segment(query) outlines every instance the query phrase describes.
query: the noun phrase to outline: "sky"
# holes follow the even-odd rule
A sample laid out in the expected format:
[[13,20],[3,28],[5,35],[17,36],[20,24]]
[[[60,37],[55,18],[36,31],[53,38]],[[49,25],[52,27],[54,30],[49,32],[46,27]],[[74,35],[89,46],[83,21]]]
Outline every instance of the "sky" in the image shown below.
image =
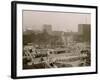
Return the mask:
[[31,11],[24,10],[23,13],[23,30],[30,29],[37,30],[41,30],[43,29],[43,25],[45,24],[49,24],[52,25],[52,30],[55,31],[66,31],[64,32],[70,31],[77,32],[78,30],[78,24],[91,24],[91,14],[77,13],[71,13],[71,12],[69,13],[65,12],[67,13],[61,12],[47,12],[43,11],[45,12],[41,11],[33,11],[29,10]]

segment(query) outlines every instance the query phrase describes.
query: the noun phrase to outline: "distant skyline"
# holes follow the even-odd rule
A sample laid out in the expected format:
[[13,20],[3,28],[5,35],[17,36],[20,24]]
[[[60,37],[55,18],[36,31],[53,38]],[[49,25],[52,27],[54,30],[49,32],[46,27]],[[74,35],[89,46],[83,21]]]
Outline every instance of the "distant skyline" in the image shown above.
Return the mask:
[[48,24],[52,25],[52,30],[55,31],[66,31],[64,32],[70,31],[77,32],[78,30],[78,24],[91,24],[91,14],[76,13],[69,13],[65,12],[67,13],[59,12],[44,12],[40,11],[42,12],[38,11],[23,11],[23,30],[28,29],[38,30],[42,30],[42,28],[44,24]]

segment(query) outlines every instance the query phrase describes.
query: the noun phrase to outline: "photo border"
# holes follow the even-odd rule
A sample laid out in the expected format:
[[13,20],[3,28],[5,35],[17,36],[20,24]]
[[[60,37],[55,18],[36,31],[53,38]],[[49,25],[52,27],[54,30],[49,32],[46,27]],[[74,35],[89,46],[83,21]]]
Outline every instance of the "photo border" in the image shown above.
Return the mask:
[[[98,60],[97,62],[98,58],[98,53],[97,55],[98,48],[98,44],[97,46],[98,42],[97,37],[98,33],[97,29],[98,31],[98,7],[96,6],[80,5],[76,5],[68,4],[63,4],[51,3],[47,3],[35,2],[31,2],[17,1],[12,1],[11,4],[11,78],[15,79],[26,78],[32,78],[47,77],[61,76],[76,75],[81,75],[85,74],[83,75],[88,74],[97,74],[98,72]],[[40,75],[34,76],[35,75],[31,76],[22,76],[18,77],[17,74],[17,4],[28,4],[29,6],[29,4],[33,5],[31,4],[36,5],[43,5],[47,6],[45,5],[52,6],[57,6],[62,7],[60,6],[65,7],[71,7],[86,8],[91,8],[96,10],[96,26],[95,24],[96,28],[96,32],[95,30],[96,34],[95,37],[96,39],[96,44],[95,45],[96,49],[96,53],[95,51],[96,55],[96,68],[95,66],[96,70],[97,71],[92,72],[88,72],[78,73],[71,73],[57,74],[44,75]]]

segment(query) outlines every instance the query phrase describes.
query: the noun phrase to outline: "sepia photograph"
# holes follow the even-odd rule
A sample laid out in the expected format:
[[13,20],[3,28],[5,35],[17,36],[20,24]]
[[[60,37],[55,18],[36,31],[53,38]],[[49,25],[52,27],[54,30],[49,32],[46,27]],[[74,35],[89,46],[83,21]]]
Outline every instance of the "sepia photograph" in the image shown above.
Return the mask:
[[65,68],[72,67],[78,67],[91,66],[91,27],[91,14],[87,13],[82,13],[60,12],[39,11],[27,10],[23,10],[23,49],[23,69],[33,69],[58,68],[67,67]]
[[97,6],[79,5],[60,4],[48,3],[28,2],[13,1],[11,9],[12,13],[12,39],[12,43],[11,68],[11,76],[13,79],[24,78],[48,77],[57,76],[65,76],[76,75],[93,74],[97,74],[97,23]]

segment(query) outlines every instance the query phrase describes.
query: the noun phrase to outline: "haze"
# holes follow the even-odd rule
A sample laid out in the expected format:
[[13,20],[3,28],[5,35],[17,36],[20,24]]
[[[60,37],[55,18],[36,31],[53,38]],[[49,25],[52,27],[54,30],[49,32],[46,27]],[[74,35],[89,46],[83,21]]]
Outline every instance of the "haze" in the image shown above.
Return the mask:
[[44,24],[51,24],[52,26],[52,30],[59,31],[66,31],[64,32],[68,31],[71,31],[76,32],[78,29],[78,24],[91,24],[91,14],[77,13],[69,13],[65,12],[67,13],[59,12],[49,12],[35,11],[25,11],[27,10],[23,11],[23,30],[29,29],[38,30],[42,30]]

